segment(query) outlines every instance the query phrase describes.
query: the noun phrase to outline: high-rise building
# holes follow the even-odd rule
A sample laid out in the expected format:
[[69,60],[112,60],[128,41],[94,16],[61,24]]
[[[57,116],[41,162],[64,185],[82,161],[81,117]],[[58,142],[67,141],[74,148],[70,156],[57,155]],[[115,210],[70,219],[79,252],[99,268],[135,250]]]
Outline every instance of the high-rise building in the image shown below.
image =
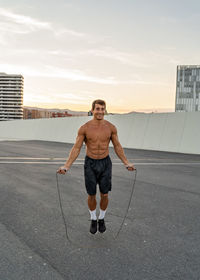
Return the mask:
[[23,119],[23,97],[24,79],[22,75],[8,74],[4,73],[0,73],[0,121],[8,120],[12,120]]
[[200,66],[198,65],[179,65],[181,66],[177,66],[177,72],[176,93],[176,98],[175,111],[178,112],[200,111]]

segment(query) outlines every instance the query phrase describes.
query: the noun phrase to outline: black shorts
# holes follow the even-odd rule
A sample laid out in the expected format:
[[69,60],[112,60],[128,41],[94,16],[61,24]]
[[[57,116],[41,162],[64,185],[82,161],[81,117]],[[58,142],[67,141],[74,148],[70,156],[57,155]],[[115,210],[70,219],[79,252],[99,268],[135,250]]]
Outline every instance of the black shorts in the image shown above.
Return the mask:
[[96,193],[96,188],[97,184],[99,184],[99,188],[101,193],[106,194],[110,191],[111,191],[111,187],[112,167],[112,163],[110,158],[108,155],[106,158],[100,159],[93,159],[87,156],[85,158],[84,168],[85,184],[87,192],[90,195],[95,195]]

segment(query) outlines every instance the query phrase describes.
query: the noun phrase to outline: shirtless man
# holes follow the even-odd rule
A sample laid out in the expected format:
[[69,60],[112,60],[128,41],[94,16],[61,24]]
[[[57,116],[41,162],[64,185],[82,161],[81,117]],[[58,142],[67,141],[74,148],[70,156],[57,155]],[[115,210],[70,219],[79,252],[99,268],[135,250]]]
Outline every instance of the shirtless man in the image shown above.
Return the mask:
[[79,155],[79,154],[84,141],[86,145],[86,154],[84,168],[85,184],[88,195],[88,205],[91,218],[90,232],[94,235],[97,231],[96,200],[96,187],[99,183],[100,194],[101,198],[100,203],[100,214],[98,218],[98,229],[102,234],[106,229],[104,218],[108,204],[108,192],[111,190],[112,163],[109,154],[109,142],[112,141],[116,153],[129,171],[136,170],[133,164],[129,163],[125,155],[122,147],[118,139],[117,130],[115,126],[108,121],[104,120],[104,116],[106,108],[106,103],[102,100],[95,100],[92,105],[93,119],[81,126],[78,131],[78,135],[75,143],[71,150],[68,158],[64,166],[61,166],[56,172],[60,174],[65,174]]

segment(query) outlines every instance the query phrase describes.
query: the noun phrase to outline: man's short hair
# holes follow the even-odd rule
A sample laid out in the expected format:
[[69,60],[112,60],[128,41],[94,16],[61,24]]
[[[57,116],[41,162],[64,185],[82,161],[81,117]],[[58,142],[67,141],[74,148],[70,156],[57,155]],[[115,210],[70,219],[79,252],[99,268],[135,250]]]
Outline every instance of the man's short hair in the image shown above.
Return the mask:
[[92,110],[96,109],[95,108],[95,104],[98,104],[104,106],[106,109],[106,102],[104,100],[98,99],[96,100],[94,100],[92,104]]

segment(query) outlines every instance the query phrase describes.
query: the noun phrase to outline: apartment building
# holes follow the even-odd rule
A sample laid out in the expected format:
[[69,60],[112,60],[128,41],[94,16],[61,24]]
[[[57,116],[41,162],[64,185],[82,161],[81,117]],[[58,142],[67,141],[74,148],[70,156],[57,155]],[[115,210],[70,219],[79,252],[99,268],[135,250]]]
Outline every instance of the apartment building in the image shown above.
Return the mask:
[[0,121],[11,120],[16,120],[23,119],[23,95],[24,83],[24,79],[22,75],[8,74],[4,73],[0,73]]
[[177,66],[177,75],[176,90],[176,94],[175,111],[178,112],[200,111],[200,66],[198,65],[179,65],[181,66]]

